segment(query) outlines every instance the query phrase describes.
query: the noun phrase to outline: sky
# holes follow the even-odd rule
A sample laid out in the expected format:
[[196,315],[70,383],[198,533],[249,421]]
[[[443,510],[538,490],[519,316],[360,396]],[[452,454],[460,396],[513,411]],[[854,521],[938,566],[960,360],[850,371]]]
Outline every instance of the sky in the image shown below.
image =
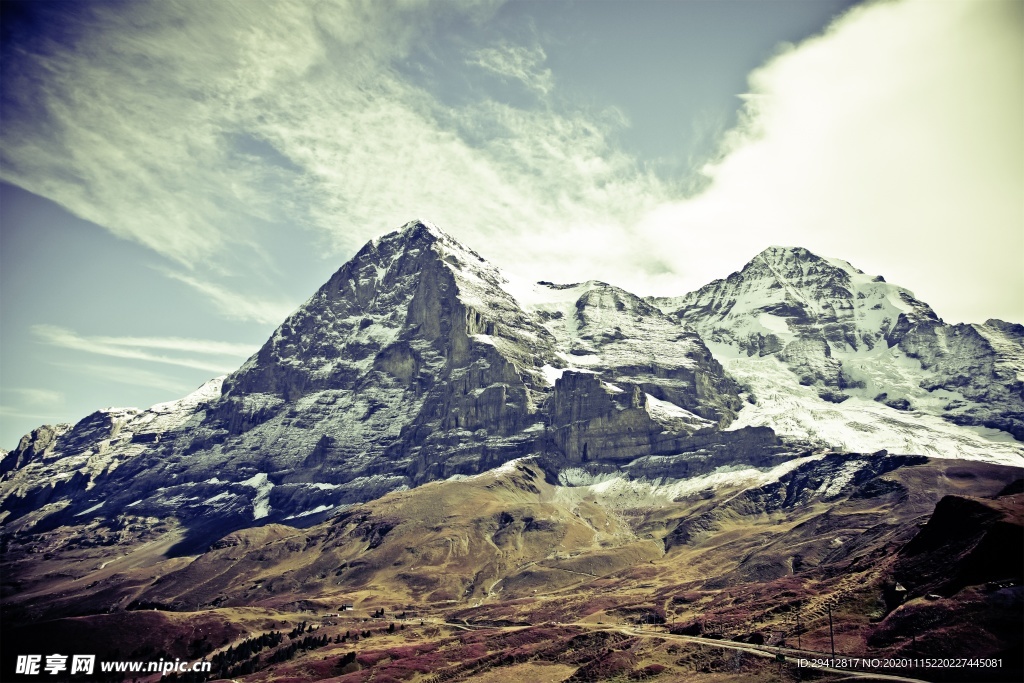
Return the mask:
[[1024,321],[1024,3],[1014,0],[787,1],[443,0],[34,2],[0,0],[0,447],[9,449],[40,423],[74,422],[102,406],[146,406],[182,396],[213,376],[232,371],[366,241],[418,218],[434,222],[517,278],[569,282],[598,278],[641,294],[679,295],[733,272],[769,245],[802,246],[909,288],[948,322]]

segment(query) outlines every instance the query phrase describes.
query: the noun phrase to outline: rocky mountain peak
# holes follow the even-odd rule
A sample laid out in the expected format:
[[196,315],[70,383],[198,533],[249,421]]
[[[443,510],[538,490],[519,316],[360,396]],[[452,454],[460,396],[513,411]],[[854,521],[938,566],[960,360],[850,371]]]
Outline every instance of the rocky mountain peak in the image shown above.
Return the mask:
[[370,248],[393,255],[403,252],[409,252],[414,256],[422,253],[428,257],[432,254],[438,256],[454,267],[478,267],[483,266],[489,269],[494,269],[482,256],[433,223],[423,220],[415,220],[407,223],[400,228],[372,240],[364,248]]
[[[920,410],[958,424],[982,425],[1024,435],[1019,416],[1024,396],[1015,391],[1024,362],[1012,325],[947,325],[909,290],[867,274],[842,259],[824,258],[800,247],[770,247],[754,257],[740,270],[680,298],[654,301],[690,328],[696,330],[734,377],[750,387],[774,386],[780,381],[796,381],[793,390],[785,395],[770,391],[779,404],[763,399],[738,423],[755,425],[778,421],[773,415],[786,414],[792,435],[810,436],[824,433],[820,412],[812,406],[822,400],[862,407],[864,424],[875,422],[875,403],[906,413]],[[862,443],[866,451],[875,443],[865,437],[873,428],[844,434],[843,444]],[[916,430],[908,422],[906,442],[920,449],[935,435],[908,436]],[[861,423],[850,415],[846,423]]]
[[763,277],[774,279],[782,285],[803,287],[808,290],[805,294],[813,293],[813,288],[822,286],[827,283],[848,288],[855,286],[852,277],[865,274],[843,260],[823,258],[803,247],[771,246],[762,251],[749,261],[738,273],[748,280]]
[[779,264],[785,262],[821,261],[822,259],[805,248],[796,246],[789,246],[773,245],[766,248],[755,257],[752,262],[758,260]]
[[[466,351],[470,337],[480,334],[494,335],[505,340],[517,338],[523,330],[543,334],[524,314],[503,287],[505,280],[497,268],[439,228],[425,221],[415,221],[368,243],[275,331],[264,347],[225,381],[225,394],[264,392],[288,399],[322,389],[348,387],[372,370],[381,368],[380,351],[389,348],[403,348],[412,336],[430,343],[438,350]],[[397,372],[400,379],[409,380],[407,363],[398,363],[406,368]],[[515,343],[505,349],[514,353]]]
[[676,301],[675,315],[701,332],[705,340],[729,344],[747,353],[763,355],[779,352],[789,341],[810,336],[823,337],[835,350],[873,349],[879,343],[895,344],[912,325],[939,320],[932,310],[906,289],[886,283],[883,278],[869,276],[843,260],[822,258],[801,247],[770,247],[757,255],[740,270],[723,279],[716,280]]

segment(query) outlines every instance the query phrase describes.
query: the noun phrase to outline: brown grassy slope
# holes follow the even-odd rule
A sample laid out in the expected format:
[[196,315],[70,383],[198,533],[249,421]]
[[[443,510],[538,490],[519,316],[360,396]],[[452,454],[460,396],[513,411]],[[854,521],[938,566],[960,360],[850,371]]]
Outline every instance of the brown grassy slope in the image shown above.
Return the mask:
[[[887,627],[884,591],[898,553],[919,531],[943,495],[992,497],[1021,473],[1009,468],[974,463],[914,460],[890,462],[835,496],[822,498],[817,469],[796,472],[785,481],[749,490],[728,487],[692,494],[667,504],[630,509],[594,491],[567,496],[527,460],[502,473],[431,484],[360,505],[308,530],[273,524],[231,533],[198,557],[167,559],[149,537],[88,548],[68,542],[74,530],[56,530],[44,552],[30,553],[28,545],[12,544],[6,560],[12,589],[3,606],[21,625],[41,618],[137,606],[230,613],[230,607],[257,606],[291,618],[301,609],[331,613],[344,601],[366,606],[407,606],[452,619],[491,623],[667,621],[737,638],[760,634],[793,642],[798,603],[805,646],[827,649],[827,603],[832,605],[842,652],[904,648],[903,631],[888,640],[873,638]],[[983,597],[946,603],[931,627],[940,632],[953,620],[985,605]],[[988,651],[998,650],[1009,636],[992,625],[981,645]]]

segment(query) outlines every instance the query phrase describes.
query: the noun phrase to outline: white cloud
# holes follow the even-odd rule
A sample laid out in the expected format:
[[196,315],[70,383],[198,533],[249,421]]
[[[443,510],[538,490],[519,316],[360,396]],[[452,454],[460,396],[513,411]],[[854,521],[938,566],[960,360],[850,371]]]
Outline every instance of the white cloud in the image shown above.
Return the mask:
[[471,52],[466,64],[477,66],[506,80],[510,79],[521,83],[529,89],[544,95],[549,94],[554,87],[552,71],[543,65],[547,58],[544,50],[539,44],[530,47],[506,44],[499,47],[485,48]]
[[61,392],[52,390],[33,388],[15,388],[3,387],[3,394],[18,405],[11,405],[6,403],[0,404],[0,417],[7,418],[34,420],[53,421],[58,414],[58,409],[63,408],[66,396]]
[[[449,107],[392,67],[450,14],[477,22],[493,13],[496,3],[263,3],[143,4],[124,11],[96,7],[76,51],[48,44],[46,56],[22,57],[11,70],[25,70],[24,111],[15,106],[6,130],[2,172],[6,179],[44,196],[123,237],[142,243],[191,270],[198,264],[235,273],[251,269],[252,254],[272,263],[274,240],[290,239],[272,231],[319,234],[322,253],[347,254],[371,237],[420,216],[430,219],[486,252],[488,243],[524,261],[554,266],[566,259],[543,246],[549,237],[611,230],[623,243],[638,212],[670,196],[655,176],[638,171],[635,160],[613,149],[608,136],[625,122],[615,110],[596,111],[546,103],[530,111],[486,100]],[[545,98],[554,85],[541,47],[508,46],[478,50],[477,61],[491,71],[521,81]],[[236,307],[240,300],[194,277],[171,275],[208,294],[234,317],[270,321],[261,312]],[[577,263],[615,261],[611,255],[576,244]],[[60,134],[38,125],[40,108]]]
[[226,362],[211,362],[194,358],[163,355],[151,353],[141,349],[158,349],[175,352],[184,351],[203,354],[245,356],[244,348],[252,351],[251,347],[205,340],[174,338],[167,339],[99,336],[87,337],[61,327],[49,325],[33,325],[31,331],[45,344],[93,354],[172,365],[207,371],[219,374],[232,371],[238,367]]
[[737,253],[748,257],[770,244],[798,244],[825,255],[838,256],[914,290],[946,319],[980,321],[993,314],[1024,319],[1024,153],[1024,41],[1020,30],[1023,6],[1018,2],[991,2],[907,0],[893,3],[875,3],[851,11],[822,36],[784,52],[750,76],[751,97],[746,98],[742,123],[725,140],[721,157],[706,168],[711,186],[694,199],[661,206],[646,218],[646,232],[663,243],[692,288],[737,268]]
[[[312,225],[308,207],[323,204],[323,163],[337,164],[333,151],[352,141],[345,120],[382,97],[393,83],[385,64],[408,49],[419,21],[430,17],[431,2],[373,3],[358,0],[317,3],[240,1],[144,4],[113,8],[97,5],[77,14],[56,11],[52,17],[78,38],[73,47],[51,41],[29,55],[30,45],[5,69],[5,128],[0,171],[5,179],[51,200],[122,237],[134,240],[190,268],[197,262],[229,266],[224,257],[239,258],[238,249],[258,251],[267,238],[260,223],[276,221],[298,229],[319,228],[332,235],[345,222],[346,214],[317,212],[324,220]],[[240,139],[261,142],[271,159],[238,144]],[[308,166],[294,164],[288,154],[309,151]],[[378,126],[369,139],[379,145],[390,133]],[[350,175],[377,174],[372,165],[359,169],[348,166]],[[326,147],[318,152],[316,139],[307,139],[312,129]],[[283,141],[299,148],[273,149]]]

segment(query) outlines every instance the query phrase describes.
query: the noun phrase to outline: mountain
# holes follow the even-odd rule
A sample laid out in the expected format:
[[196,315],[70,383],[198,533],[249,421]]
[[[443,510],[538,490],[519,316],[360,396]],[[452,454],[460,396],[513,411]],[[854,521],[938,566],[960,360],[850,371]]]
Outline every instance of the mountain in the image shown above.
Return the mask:
[[[222,650],[240,637],[317,617],[333,638],[339,669],[316,669],[318,678],[419,680],[430,670],[441,680],[465,678],[499,665],[534,681],[538,665],[577,679],[725,670],[691,641],[657,641],[605,629],[613,622],[678,621],[678,638],[715,634],[756,642],[798,633],[817,650],[827,649],[827,607],[833,606],[845,629],[838,638],[846,652],[947,656],[968,641],[975,652],[1018,662],[1022,562],[1007,552],[1020,538],[1024,447],[1024,327],[1015,324],[947,325],[909,291],[803,249],[769,248],[729,277],[677,298],[643,298],[601,281],[514,287],[484,258],[428,222],[416,221],[368,243],[305,303],[235,373],[209,381],[187,397],[145,409],[105,409],[70,425],[40,426],[0,459],[0,512],[5,638],[39,649],[54,634],[83,639],[83,628],[124,638],[137,652],[189,658]],[[386,604],[430,618],[403,638],[453,654],[442,664],[395,641],[356,663],[339,638]],[[565,622],[521,631],[523,661],[502,659],[514,625]],[[316,655],[278,673],[308,681]],[[223,669],[237,678],[285,660],[256,657],[249,671]],[[498,629],[478,642],[457,631],[472,624]],[[333,615],[347,602],[360,611],[348,621]],[[197,628],[225,640],[196,639]]]
[[739,464],[769,467],[798,453],[824,449],[912,453],[1020,464],[1024,405],[1024,327],[992,320],[983,325],[946,325],[911,293],[840,261],[818,257],[804,249],[768,248],[735,274],[677,299],[646,300],[601,281],[562,285],[542,281],[513,296],[503,275],[482,257],[428,222],[415,221],[366,245],[277,329],[261,349],[233,374],[208,383],[186,398],[145,410],[108,408],[74,425],[40,426],[0,461],[0,514],[13,529],[56,525],[85,517],[111,518],[126,510],[158,518],[172,517],[193,528],[200,544],[232,529],[265,522],[313,523],[351,504],[454,475],[473,475],[524,455],[539,454],[555,477],[566,468],[593,476],[624,472],[638,478],[685,477]]
[[[651,301],[696,331],[726,368],[750,393],[757,405],[742,415],[738,424],[771,426],[777,433],[855,451],[891,450],[947,457],[1017,460],[1024,427],[1024,326],[991,319],[982,324],[947,325],[907,290],[868,275],[841,260],[821,258],[804,249],[772,247],[754,257],[742,270],[681,297]],[[1001,440],[1009,446],[993,445],[990,439]],[[965,431],[951,425],[974,427]]]
[[212,540],[231,528],[272,521],[311,523],[346,505],[456,474],[475,474],[530,453],[558,453],[569,462],[616,463],[641,455],[679,453],[717,441],[749,441],[752,457],[780,450],[770,432],[754,430],[720,436],[714,427],[731,421],[740,405],[737,387],[695,334],[630,293],[597,282],[570,287],[537,285],[546,298],[536,309],[524,309],[503,287],[506,279],[483,258],[432,225],[417,221],[366,245],[273,333],[268,342],[235,373],[207,384],[186,399],[145,410],[102,410],[71,426],[44,427],[25,437],[0,466],[6,477],[0,496],[8,525],[59,524],[85,516],[110,517],[125,511],[160,518],[171,516],[194,528],[199,543]]

